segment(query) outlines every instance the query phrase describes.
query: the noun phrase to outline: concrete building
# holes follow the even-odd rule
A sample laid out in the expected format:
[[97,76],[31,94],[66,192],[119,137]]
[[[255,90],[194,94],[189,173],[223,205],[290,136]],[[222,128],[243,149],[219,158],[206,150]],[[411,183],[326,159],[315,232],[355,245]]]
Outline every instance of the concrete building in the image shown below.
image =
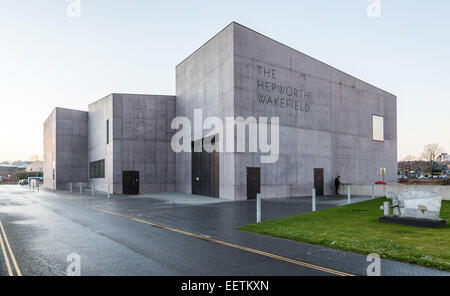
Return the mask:
[[[87,114],[88,119],[88,151],[84,171],[90,171],[89,181],[103,190],[109,184],[116,193],[129,192],[134,179],[140,192],[175,191],[238,200],[254,198],[256,192],[261,192],[264,198],[309,195],[314,186],[320,194],[331,194],[334,189],[332,184],[335,177],[340,174],[344,183],[371,183],[381,180],[380,168],[386,168],[385,182],[396,182],[397,146],[396,97],[382,90],[256,32],[236,23],[232,23],[183,61],[176,68],[176,96],[154,96],[113,94],[89,106]],[[261,163],[262,152],[188,152],[174,153],[170,145],[172,136],[177,131],[169,129],[173,118],[183,116],[194,122],[194,112],[199,109],[204,119],[213,116],[225,122],[227,117],[255,117],[257,121],[264,117],[275,117],[279,119],[280,140],[278,161],[271,163]],[[59,170],[71,170],[65,165],[59,165],[52,155],[58,155],[59,147],[50,144],[56,140],[45,138],[45,171],[56,167],[57,175]],[[223,137],[211,135],[210,131],[193,128],[191,132],[192,148],[213,137],[215,145],[226,145],[226,131]],[[55,129],[60,123],[53,119],[46,123],[46,129]]]
[[48,188],[65,190],[69,188],[70,183],[78,184],[79,183],[88,184],[89,178],[87,169],[88,163],[88,112],[61,108],[55,108],[44,124],[44,187]]
[[[89,145],[90,181],[94,184],[96,189],[106,191],[109,184],[111,192],[123,193],[124,178],[131,178],[130,172],[137,174],[129,182],[134,182],[139,179],[138,186],[133,186],[141,192],[154,192],[175,191],[175,154],[171,148],[170,142],[174,131],[170,130],[170,124],[175,115],[175,96],[167,96],[137,95],[125,94],[112,94],[88,106],[89,122]],[[103,161],[105,174],[94,176],[95,164]]]
[[43,161],[36,161],[32,163],[27,165],[26,170],[28,172],[43,172]]
[[438,156],[437,161],[440,162],[450,162],[450,155],[447,153],[442,153]]

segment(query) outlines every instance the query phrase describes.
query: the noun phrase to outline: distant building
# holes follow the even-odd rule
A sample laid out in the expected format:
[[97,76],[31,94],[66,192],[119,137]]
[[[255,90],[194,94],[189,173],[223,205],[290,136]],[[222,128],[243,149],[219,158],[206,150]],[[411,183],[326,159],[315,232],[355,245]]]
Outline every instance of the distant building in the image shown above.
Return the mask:
[[450,162],[450,155],[447,153],[442,153],[442,154],[438,156],[437,160],[439,161],[437,162]]
[[447,165],[441,165],[437,166],[433,171],[433,174],[432,175],[442,176],[446,174],[447,170]]
[[28,165],[27,164],[26,171],[29,172],[43,172],[43,161],[36,161],[32,163]]

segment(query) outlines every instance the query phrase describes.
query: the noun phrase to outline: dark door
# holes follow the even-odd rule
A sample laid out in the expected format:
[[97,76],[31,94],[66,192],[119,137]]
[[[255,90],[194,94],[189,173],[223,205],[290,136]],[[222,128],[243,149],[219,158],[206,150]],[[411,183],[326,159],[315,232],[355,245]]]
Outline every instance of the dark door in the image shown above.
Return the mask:
[[201,195],[202,195],[202,187],[203,189],[202,182],[201,170],[202,156],[201,158],[202,154],[201,152],[192,152],[192,194]]
[[[192,193],[193,194],[219,198],[219,152],[207,152],[203,148],[201,152],[194,152],[196,147],[198,147],[203,144],[204,139],[192,142]],[[215,144],[215,138],[211,143]]]
[[210,192],[210,196],[213,197],[219,198],[219,153],[217,152],[212,152],[210,158],[211,156],[211,171]]
[[323,168],[315,168],[314,171],[314,187],[316,190],[316,194],[319,195],[323,196],[324,194],[324,172]]
[[137,171],[124,171],[123,174],[123,193],[129,195],[138,195],[139,193],[139,172]]
[[252,199],[256,199],[257,195],[257,194],[261,192],[260,185],[261,187],[260,180],[260,168],[247,168],[247,199],[251,200]]

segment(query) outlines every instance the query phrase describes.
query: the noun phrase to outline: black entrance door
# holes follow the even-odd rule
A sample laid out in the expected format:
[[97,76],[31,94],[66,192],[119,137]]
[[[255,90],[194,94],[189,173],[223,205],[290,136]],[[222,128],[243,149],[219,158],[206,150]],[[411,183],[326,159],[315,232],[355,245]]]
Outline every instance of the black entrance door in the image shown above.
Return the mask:
[[192,152],[192,194],[201,195],[203,195],[203,181],[204,181],[202,177],[202,152]]
[[261,191],[260,186],[261,188],[260,179],[260,168],[247,168],[247,199],[251,200],[252,199],[256,199],[258,193],[262,192]]
[[124,171],[123,174],[123,193],[129,195],[138,195],[139,193],[139,172],[137,171]]
[[324,192],[324,172],[323,168],[315,168],[314,171],[314,187],[316,190],[316,194],[319,195],[323,196]]
[[[192,194],[206,196],[219,198],[219,152],[208,152],[201,148],[205,140],[203,139],[193,142],[192,143]],[[196,147],[202,149],[201,152],[194,152]],[[213,137],[211,143],[215,144],[215,140]]]

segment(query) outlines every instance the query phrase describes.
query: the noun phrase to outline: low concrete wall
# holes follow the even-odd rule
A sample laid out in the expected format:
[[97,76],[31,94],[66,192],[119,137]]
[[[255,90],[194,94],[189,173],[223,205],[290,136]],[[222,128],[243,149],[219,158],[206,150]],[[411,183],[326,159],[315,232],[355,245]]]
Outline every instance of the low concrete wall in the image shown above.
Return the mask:
[[[399,193],[403,191],[410,190],[425,190],[433,192],[439,195],[445,200],[450,200],[450,186],[428,185],[374,185],[375,189],[375,197],[381,197],[386,196],[386,193],[389,192]],[[351,184],[351,194],[353,195],[372,196],[372,184]],[[346,184],[342,184],[339,189],[339,195],[347,195],[347,187],[350,186]]]

